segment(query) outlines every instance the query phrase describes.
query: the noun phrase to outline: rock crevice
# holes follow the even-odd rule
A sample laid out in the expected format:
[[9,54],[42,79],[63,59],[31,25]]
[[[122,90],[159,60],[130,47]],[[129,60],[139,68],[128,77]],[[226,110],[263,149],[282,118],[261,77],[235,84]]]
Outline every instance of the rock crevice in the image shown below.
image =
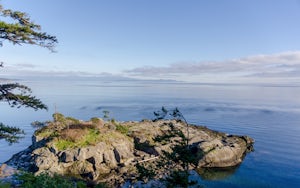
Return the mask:
[[[162,137],[169,128],[167,125],[171,123],[186,135],[186,128],[185,124],[179,121],[171,120],[149,121],[118,123],[117,127],[122,126],[126,132],[121,132],[117,129],[111,129],[104,123],[95,128],[100,132],[94,137],[99,137],[97,142],[81,147],[75,147],[60,149],[55,145],[58,139],[63,139],[52,136],[41,136],[41,130],[37,131],[33,137],[33,142],[30,147],[16,154],[6,163],[12,166],[39,174],[45,172],[52,173],[73,175],[90,180],[101,180],[119,177],[117,181],[123,181],[128,175],[132,176],[136,173],[135,164],[142,160],[155,159],[161,155],[162,151],[166,151],[170,150],[172,143],[156,141],[158,136]],[[197,165],[193,168],[229,167],[239,165],[247,153],[253,149],[254,140],[247,136],[236,136],[214,131],[202,126],[189,125],[189,133],[190,137],[189,142],[193,151],[197,157]],[[79,126],[73,126],[77,129],[72,131],[77,131]],[[59,136],[59,131],[54,133]],[[90,125],[86,122],[84,124]]]

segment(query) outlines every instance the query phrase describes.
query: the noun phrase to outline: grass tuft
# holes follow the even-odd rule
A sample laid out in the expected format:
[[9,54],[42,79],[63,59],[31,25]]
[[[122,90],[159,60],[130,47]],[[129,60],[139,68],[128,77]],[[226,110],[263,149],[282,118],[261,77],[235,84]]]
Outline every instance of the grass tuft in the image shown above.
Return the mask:
[[[100,133],[100,131],[95,129],[90,129],[88,130],[82,131],[78,133],[79,134],[85,132],[85,134],[81,136],[78,140],[73,137],[61,137],[57,139],[54,144],[57,149],[59,150],[63,150],[67,149],[72,148],[86,147],[87,146],[96,144],[100,139],[99,135]],[[77,134],[76,134],[72,136],[76,136]]]

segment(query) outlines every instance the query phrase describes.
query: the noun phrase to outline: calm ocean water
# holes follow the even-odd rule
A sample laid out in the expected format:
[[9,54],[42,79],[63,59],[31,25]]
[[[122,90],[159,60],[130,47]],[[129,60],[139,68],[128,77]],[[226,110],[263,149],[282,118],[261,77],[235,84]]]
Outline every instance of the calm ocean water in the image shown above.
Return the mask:
[[153,111],[159,110],[163,106],[169,108],[178,107],[182,112],[189,123],[204,125],[210,128],[232,134],[248,135],[255,139],[255,151],[247,155],[243,163],[237,168],[224,171],[207,172],[198,178],[199,182],[207,187],[300,187],[300,86],[294,85],[287,86],[273,85],[220,85],[177,83],[162,83],[146,81],[114,81],[110,82],[92,81],[29,81],[23,83],[31,87],[36,95],[44,101],[49,107],[49,111],[34,111],[30,109],[22,108],[18,109],[10,108],[5,103],[0,103],[0,120],[6,124],[22,127],[26,132],[26,136],[17,144],[10,146],[1,139],[0,144],[0,163],[9,159],[13,154],[31,145],[31,136],[34,130],[29,124],[36,120],[42,121],[50,120],[56,106],[57,111],[69,116],[88,121],[92,117],[103,117],[103,110],[108,110],[111,117],[120,121],[149,119],[153,118]]

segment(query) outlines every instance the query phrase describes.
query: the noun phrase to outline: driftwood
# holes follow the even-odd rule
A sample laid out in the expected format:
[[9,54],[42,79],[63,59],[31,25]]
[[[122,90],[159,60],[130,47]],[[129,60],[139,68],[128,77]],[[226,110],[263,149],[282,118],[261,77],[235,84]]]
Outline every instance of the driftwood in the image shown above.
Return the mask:
[[138,163],[142,163],[147,161],[154,160],[159,158],[159,156],[155,156],[157,157],[153,157],[148,159],[146,159],[136,162]]

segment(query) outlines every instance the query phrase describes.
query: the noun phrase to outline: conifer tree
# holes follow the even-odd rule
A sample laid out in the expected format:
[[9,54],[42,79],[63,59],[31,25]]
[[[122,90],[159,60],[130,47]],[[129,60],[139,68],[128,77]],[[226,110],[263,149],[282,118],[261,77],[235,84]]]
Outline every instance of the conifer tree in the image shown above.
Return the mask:
[[[56,37],[41,31],[41,26],[34,23],[26,13],[18,11],[14,11],[9,9],[4,9],[0,3],[0,47],[3,47],[5,41],[11,42],[12,44],[17,45],[27,44],[40,46],[48,49],[52,52],[54,52],[54,48],[56,43],[58,42]],[[22,106],[32,108],[36,110],[43,109],[47,109],[47,106],[39,99],[35,97],[32,93],[30,88],[24,85],[17,83],[5,83],[0,79],[0,103],[2,106],[2,102],[7,102],[11,107],[15,107],[19,108]],[[4,139],[10,143],[15,142],[19,139],[24,132],[20,129],[16,127],[7,126],[0,122],[0,139]],[[0,68],[3,68],[4,63],[0,61]]]

